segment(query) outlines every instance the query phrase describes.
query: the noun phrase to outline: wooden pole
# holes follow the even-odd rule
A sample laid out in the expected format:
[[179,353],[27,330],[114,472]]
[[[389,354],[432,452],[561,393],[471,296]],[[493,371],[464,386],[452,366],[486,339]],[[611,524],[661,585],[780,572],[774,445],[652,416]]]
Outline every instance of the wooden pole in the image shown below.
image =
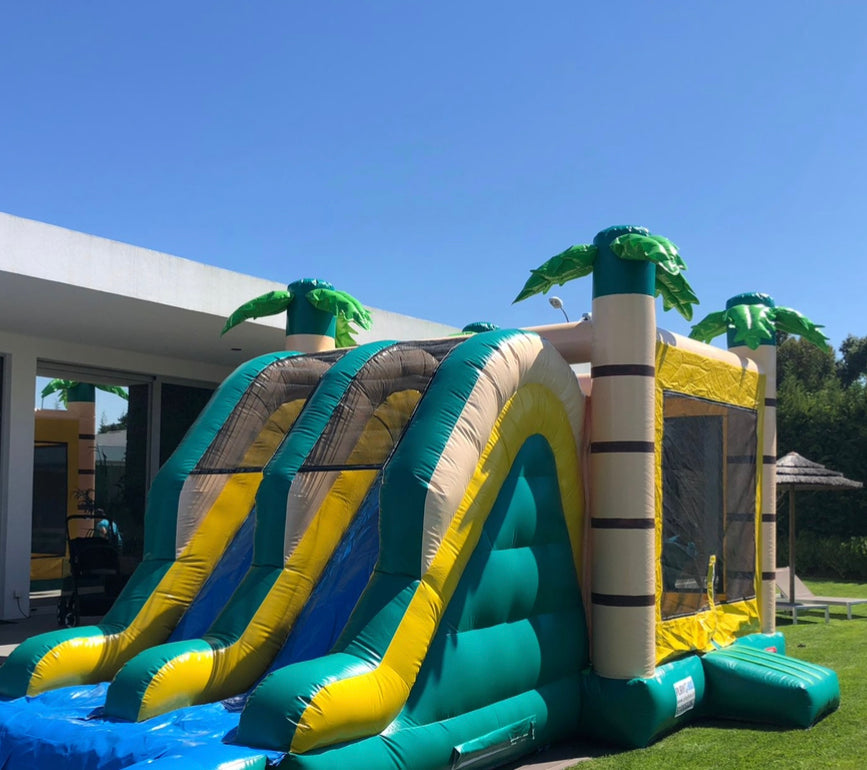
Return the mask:
[[795,505],[794,503],[795,491],[793,487],[788,490],[789,502],[789,574],[789,596],[792,603],[796,602],[795,589],[795,560],[796,544],[795,521]]

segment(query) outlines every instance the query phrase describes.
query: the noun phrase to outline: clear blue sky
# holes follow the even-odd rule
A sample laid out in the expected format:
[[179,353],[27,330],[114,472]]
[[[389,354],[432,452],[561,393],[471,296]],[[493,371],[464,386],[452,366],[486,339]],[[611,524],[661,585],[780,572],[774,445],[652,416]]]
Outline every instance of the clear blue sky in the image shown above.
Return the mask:
[[[642,224],[678,243],[689,268],[688,277],[702,301],[696,320],[741,291],[765,291],[823,324],[835,347],[850,333],[867,336],[867,275],[861,230],[867,217],[867,2],[639,2],[387,1],[103,2],[6,3],[0,28],[2,107],[0,111],[0,210],[279,281],[308,276],[325,278],[374,306],[460,326],[475,319],[516,326],[559,320],[543,297],[510,305],[533,266],[612,223]],[[585,279],[557,290],[573,317],[590,308],[590,282]],[[660,325],[686,333],[687,323],[669,312]]]

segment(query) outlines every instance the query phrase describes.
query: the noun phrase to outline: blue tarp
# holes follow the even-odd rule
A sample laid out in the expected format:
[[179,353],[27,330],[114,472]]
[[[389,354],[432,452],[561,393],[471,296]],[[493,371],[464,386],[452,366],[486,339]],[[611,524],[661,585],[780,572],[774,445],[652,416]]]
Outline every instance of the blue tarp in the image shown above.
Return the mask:
[[[151,759],[196,749],[199,753],[204,749],[215,758],[212,767],[222,762],[223,738],[237,726],[239,714],[220,703],[182,709],[141,723],[124,723],[108,721],[100,716],[107,684],[57,689],[35,697],[0,703],[0,766],[9,769],[62,768],[66,770],[113,770],[126,767],[142,759]],[[281,758],[279,753],[247,749],[249,756],[264,755],[273,760]]]

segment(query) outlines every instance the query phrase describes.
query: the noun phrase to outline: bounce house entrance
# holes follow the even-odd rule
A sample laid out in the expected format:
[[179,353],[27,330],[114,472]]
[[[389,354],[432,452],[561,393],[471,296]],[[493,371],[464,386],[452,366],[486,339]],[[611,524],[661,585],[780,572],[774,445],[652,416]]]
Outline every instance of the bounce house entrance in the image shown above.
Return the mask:
[[[737,636],[759,630],[757,536],[760,505],[759,476],[763,379],[756,372],[739,373],[723,362],[700,362],[695,353],[660,344],[657,354],[657,544],[659,558],[657,572],[657,664],[690,652],[707,652],[719,645],[730,644]],[[700,366],[709,374],[704,378],[693,376]]]
[[757,415],[755,411],[667,392],[664,396],[664,418],[662,452],[663,513],[662,518],[662,620],[712,609],[715,604],[755,599],[756,495],[756,477]]

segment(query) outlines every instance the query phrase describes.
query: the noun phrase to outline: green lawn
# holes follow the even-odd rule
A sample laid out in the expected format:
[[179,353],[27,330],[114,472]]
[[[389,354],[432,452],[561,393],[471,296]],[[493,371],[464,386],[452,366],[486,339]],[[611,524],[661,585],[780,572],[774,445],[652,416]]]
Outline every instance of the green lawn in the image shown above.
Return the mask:
[[[822,720],[809,730],[782,730],[738,723],[699,723],[676,732],[645,749],[606,754],[597,747],[592,751],[594,758],[575,766],[581,770],[592,770],[633,768],[674,770],[711,768],[715,770],[784,768],[849,768],[856,770],[867,768],[867,605],[854,606],[852,622],[846,620],[845,608],[831,608],[831,623],[826,625],[822,615],[800,616],[798,624],[794,626],[780,616],[778,627],[786,637],[788,655],[824,665],[836,671],[840,680],[842,697],[840,709]],[[841,583],[807,580],[807,584],[816,595],[867,597],[867,584]]]

